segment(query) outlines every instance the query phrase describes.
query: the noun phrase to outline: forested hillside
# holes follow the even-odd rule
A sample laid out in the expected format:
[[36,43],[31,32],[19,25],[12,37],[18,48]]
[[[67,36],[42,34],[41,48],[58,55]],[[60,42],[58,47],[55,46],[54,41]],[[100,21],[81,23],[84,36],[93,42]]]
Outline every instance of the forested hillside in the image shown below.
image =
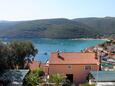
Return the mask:
[[113,17],[107,17],[103,18],[79,18],[70,20],[68,19],[63,18],[51,19],[34,20],[28,21],[1,21],[0,24],[0,37],[28,37],[45,38],[97,38],[104,37],[115,36],[115,18]]

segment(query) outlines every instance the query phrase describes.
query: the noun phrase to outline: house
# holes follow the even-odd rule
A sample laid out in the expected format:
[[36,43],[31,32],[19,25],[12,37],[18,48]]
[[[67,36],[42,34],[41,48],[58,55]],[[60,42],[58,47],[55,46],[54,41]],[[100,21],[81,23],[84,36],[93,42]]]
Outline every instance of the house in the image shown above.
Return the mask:
[[95,53],[89,53],[73,52],[52,52],[51,55],[49,62],[49,76],[53,74],[58,73],[63,75],[72,82],[76,84],[78,84],[86,82],[86,79],[90,71],[98,71],[99,69],[99,62],[97,58]]
[[115,86],[115,71],[92,71],[91,72],[90,71],[91,77],[89,81],[89,84],[96,84],[96,86]]
[[47,77],[49,73],[49,61],[45,62],[47,63],[42,63],[40,68],[43,69],[44,72]]
[[115,60],[115,54],[110,54],[110,58],[111,58]]
[[0,84],[1,82],[0,86],[22,86],[23,82],[23,80],[25,76],[29,71],[30,70],[8,70],[4,71],[4,72],[0,77]]
[[28,62],[28,66],[30,70],[35,70],[39,68],[40,68],[41,62],[40,62],[33,60],[29,63]]
[[34,60],[34,58],[31,59],[33,60],[28,59],[30,60],[25,60],[24,67],[25,68],[31,70],[29,71],[39,69],[42,63],[39,61]]
[[87,48],[83,51],[87,52],[91,52],[89,53],[94,52],[94,46]]
[[104,60],[101,64],[101,70],[108,71],[114,71],[115,69],[114,70],[114,65],[108,62],[104,62]]

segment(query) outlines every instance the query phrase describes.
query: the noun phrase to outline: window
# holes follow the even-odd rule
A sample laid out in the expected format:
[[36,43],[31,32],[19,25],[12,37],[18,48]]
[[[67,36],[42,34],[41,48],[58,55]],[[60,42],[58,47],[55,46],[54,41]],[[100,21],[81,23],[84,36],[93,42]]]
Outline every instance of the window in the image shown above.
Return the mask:
[[91,65],[85,65],[85,70],[91,70]]
[[68,68],[71,69],[72,67],[72,65],[68,65]]

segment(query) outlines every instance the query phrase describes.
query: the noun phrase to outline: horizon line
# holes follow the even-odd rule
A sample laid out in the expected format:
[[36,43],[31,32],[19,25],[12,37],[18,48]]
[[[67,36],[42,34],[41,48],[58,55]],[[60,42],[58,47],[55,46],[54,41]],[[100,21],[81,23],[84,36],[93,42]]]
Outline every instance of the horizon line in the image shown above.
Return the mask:
[[34,19],[21,19],[23,20],[19,19],[15,20],[11,20],[3,19],[5,20],[0,20],[0,22],[9,22],[7,21],[11,22],[10,21],[14,22],[19,21],[29,21],[42,20],[55,19],[69,19],[70,20],[82,18],[114,18],[115,16],[104,16],[102,17],[82,17],[70,18],[63,17],[59,17],[55,18],[57,17],[51,18],[42,18],[36,19],[38,18]]

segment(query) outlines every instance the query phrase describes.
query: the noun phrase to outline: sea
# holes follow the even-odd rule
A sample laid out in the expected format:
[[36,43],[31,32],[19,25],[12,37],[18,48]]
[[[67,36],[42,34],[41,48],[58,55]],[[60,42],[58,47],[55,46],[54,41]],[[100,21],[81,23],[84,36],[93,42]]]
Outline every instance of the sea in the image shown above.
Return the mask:
[[19,40],[27,40],[32,41],[35,47],[36,48],[38,49],[38,53],[35,57],[35,59],[39,61],[46,62],[48,60],[49,60],[51,52],[58,52],[56,51],[65,52],[79,52],[84,49],[88,47],[95,46],[95,45],[104,43],[106,40],[96,39],[96,40],[94,39],[90,39],[92,40],[88,39],[84,40],[85,39],[56,39],[40,38],[21,38],[19,39],[4,39],[3,41]]

